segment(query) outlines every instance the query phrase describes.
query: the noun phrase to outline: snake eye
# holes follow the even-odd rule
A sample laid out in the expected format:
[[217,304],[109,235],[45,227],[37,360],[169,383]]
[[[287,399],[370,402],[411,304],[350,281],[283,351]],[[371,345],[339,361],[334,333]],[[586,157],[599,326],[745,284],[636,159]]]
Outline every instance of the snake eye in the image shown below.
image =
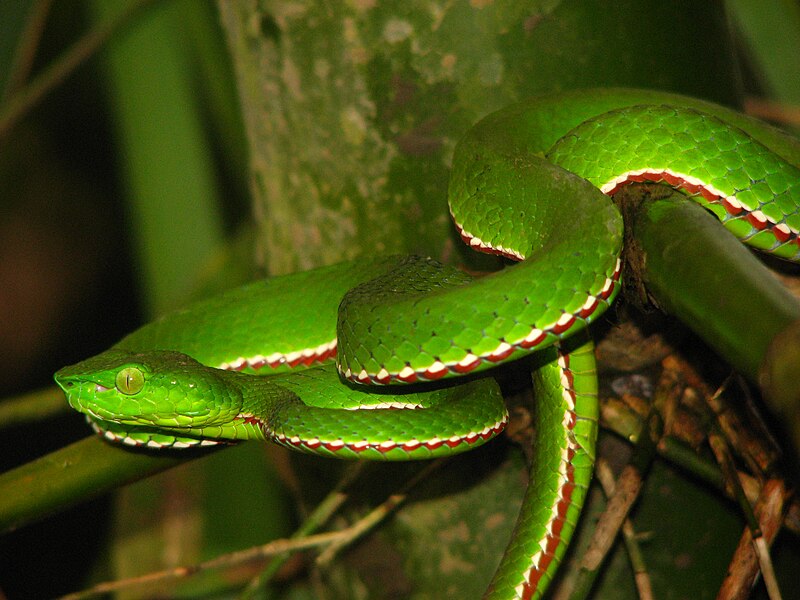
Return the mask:
[[116,375],[115,385],[118,391],[126,395],[132,395],[138,393],[144,387],[144,375],[140,369],[133,367],[125,367]]

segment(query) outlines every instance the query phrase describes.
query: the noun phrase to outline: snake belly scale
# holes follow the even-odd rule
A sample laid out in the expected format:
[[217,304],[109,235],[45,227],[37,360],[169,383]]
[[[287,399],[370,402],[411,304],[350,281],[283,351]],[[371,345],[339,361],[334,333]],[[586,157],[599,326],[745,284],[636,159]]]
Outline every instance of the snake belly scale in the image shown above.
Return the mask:
[[731,233],[758,249],[792,261],[800,258],[800,149],[795,139],[722,107],[657,91],[587,90],[532,99],[491,114],[470,129],[455,149],[449,191],[449,207],[457,232],[472,248],[520,261],[516,265],[477,279],[424,257],[368,258],[250,284],[178,311],[141,328],[104,353],[59,371],[55,376],[73,408],[85,414],[97,432],[111,441],[153,447],[185,447],[264,438],[297,450],[339,458],[389,460],[429,458],[465,451],[487,442],[503,430],[509,417],[494,379],[474,375],[534,352],[535,432],[530,482],[514,533],[485,595],[489,598],[540,598],[553,578],[579,516],[592,475],[598,414],[594,353],[586,328],[612,303],[619,289],[622,218],[608,196],[630,183],[655,182],[678,188],[713,212]]

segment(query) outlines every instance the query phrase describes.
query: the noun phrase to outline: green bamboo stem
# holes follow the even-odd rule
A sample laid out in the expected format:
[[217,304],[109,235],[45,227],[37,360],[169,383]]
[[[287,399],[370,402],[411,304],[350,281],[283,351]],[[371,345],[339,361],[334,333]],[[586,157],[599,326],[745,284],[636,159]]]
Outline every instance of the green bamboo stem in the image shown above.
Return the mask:
[[644,257],[643,281],[659,306],[682,320],[751,381],[757,381],[759,372],[773,339],[800,318],[800,305],[795,297],[779,283],[756,257],[723,229],[718,220],[694,202],[676,192],[666,198],[645,202],[640,208],[633,223],[633,235]]
[[760,384],[771,411],[785,424],[796,448],[800,448],[800,413],[797,409],[800,399],[800,335],[800,303],[753,254],[725,231],[717,220],[701,207],[681,194],[676,192],[666,198],[644,201],[628,224],[643,259],[642,279],[658,306],[682,320],[750,381]]
[[67,413],[70,409],[61,390],[54,386],[27,393],[16,397],[4,399],[0,404],[0,430],[28,423],[35,423],[44,419]]
[[167,469],[191,458],[200,456],[206,453],[186,454],[178,457],[164,453],[146,453],[110,447],[97,436],[91,436],[0,475],[0,535],[129,483]]

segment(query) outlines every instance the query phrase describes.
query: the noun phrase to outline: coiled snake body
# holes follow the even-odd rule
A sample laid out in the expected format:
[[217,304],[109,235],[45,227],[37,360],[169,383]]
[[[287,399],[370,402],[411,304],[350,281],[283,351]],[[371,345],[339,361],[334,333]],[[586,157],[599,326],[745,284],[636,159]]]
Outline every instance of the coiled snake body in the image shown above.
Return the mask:
[[771,129],[718,106],[667,94],[626,90],[598,90],[538,98],[490,114],[468,132],[455,151],[449,193],[450,211],[460,235],[471,247],[521,261],[516,266],[476,279],[428,259],[413,257],[368,258],[250,284],[167,316],[134,332],[107,351],[55,374],[72,407],[86,414],[95,429],[108,439],[134,445],[184,447],[247,439],[269,439],[294,449],[340,458],[399,460],[428,458],[464,451],[486,442],[503,430],[508,417],[496,383],[487,377],[426,389],[425,382],[473,374],[533,352],[541,353],[533,377],[537,405],[531,480],[515,531],[486,596],[493,598],[533,598],[541,596],[552,578],[578,518],[592,474],[598,410],[593,348],[583,330],[611,304],[619,288],[622,219],[608,196],[629,182],[660,182],[681,189],[712,211],[734,235],[755,247],[793,261],[800,257],[800,175],[796,143]]

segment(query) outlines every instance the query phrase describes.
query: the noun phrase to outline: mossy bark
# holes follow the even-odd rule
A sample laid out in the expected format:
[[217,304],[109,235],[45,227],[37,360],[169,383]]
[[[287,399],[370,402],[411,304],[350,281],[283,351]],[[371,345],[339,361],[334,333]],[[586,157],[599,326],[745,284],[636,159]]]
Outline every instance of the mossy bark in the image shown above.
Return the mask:
[[580,87],[621,85],[673,90],[732,104],[736,98],[730,45],[720,3],[579,0],[419,2],[375,2],[364,0],[331,5],[318,1],[272,2],[219,2],[220,13],[234,59],[251,156],[251,179],[264,263],[269,273],[278,274],[351,258],[363,253],[417,252],[452,261],[462,250],[452,231],[446,208],[446,188],[452,150],[459,137],[483,115],[519,99],[542,92]]

